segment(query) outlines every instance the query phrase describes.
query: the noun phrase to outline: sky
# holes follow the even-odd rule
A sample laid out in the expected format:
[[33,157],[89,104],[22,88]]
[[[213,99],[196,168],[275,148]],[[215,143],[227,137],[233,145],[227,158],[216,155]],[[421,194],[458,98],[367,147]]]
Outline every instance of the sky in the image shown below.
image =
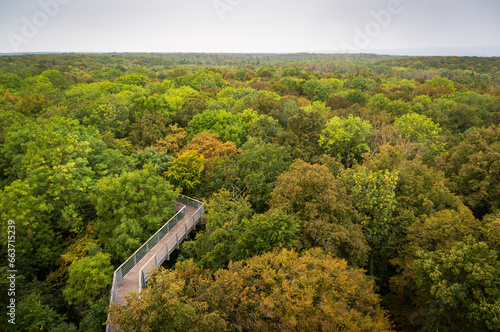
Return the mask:
[[403,53],[442,53],[446,55],[479,55],[500,56],[500,0],[492,0],[139,0],[0,0],[0,53],[66,52],[189,52],[240,53],[346,52]]

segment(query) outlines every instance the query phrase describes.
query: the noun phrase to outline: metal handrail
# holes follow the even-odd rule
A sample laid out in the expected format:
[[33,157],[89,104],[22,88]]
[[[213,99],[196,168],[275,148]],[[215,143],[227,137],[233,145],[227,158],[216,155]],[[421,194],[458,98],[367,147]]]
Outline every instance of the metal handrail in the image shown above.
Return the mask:
[[[152,250],[155,245],[163,239],[186,214],[186,206],[196,207],[197,209],[193,215],[192,224],[188,230],[187,225],[186,225],[184,234],[179,241],[178,235],[179,231],[176,232],[176,244],[169,252],[168,242],[166,246],[166,256],[163,256],[160,260],[160,265],[164,261],[165,257],[169,257],[171,252],[187,235],[190,230],[195,227],[197,222],[201,219],[204,211],[204,204],[199,201],[183,195],[179,195],[176,202],[185,205],[156,232],[138,249],[123,263],[114,271],[111,292],[110,304],[116,301],[117,285],[130,270],[132,270],[140,261],[143,258]],[[139,286],[139,293],[143,287],[144,289],[147,279],[149,278],[152,268],[144,276],[143,267],[140,271]],[[148,266],[154,257],[155,260],[155,266],[159,266],[157,258],[157,253],[143,266]],[[110,323],[107,328],[108,332],[112,332],[112,327]],[[167,230],[166,233],[162,231]],[[196,219],[194,217],[198,215]]]
[[[179,248],[179,244],[186,238],[188,233],[194,228],[195,228],[197,223],[202,217],[204,211],[204,207],[203,203],[199,202],[200,203],[197,209],[193,214],[191,220],[186,223],[183,228],[178,229],[176,233],[175,241],[174,245],[169,247],[169,243],[167,243],[164,249],[165,254],[159,257],[158,254],[162,254],[163,252],[162,248],[156,252],[154,256],[150,258],[148,262],[145,263],[139,272],[139,294],[142,289],[146,288],[146,282],[150,277],[153,271],[153,267],[157,267],[161,265],[165,259],[169,257],[171,253],[176,247]],[[192,201],[196,201],[191,199],[190,199]],[[180,235],[178,234],[183,233]]]
[[[170,224],[173,219],[176,219],[181,215],[183,216],[179,220],[185,215],[185,207],[183,207],[170,219],[138,249],[123,263],[116,269],[114,275],[114,279],[117,279],[113,286],[123,279],[123,278],[153,247],[149,248],[149,243],[154,237],[158,235],[160,231],[166,227],[170,229]],[[166,234],[161,237],[163,238]],[[177,224],[178,220],[176,220]],[[145,252],[145,254],[141,254]]]

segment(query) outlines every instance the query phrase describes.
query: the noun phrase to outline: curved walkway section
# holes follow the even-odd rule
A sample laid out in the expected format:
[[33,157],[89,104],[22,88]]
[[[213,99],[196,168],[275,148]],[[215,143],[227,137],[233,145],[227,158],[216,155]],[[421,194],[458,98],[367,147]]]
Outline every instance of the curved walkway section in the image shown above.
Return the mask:
[[[169,260],[172,251],[179,248],[179,244],[185,239],[190,231],[195,228],[198,223],[202,218],[204,210],[204,204],[201,202],[180,194],[176,202],[176,208],[178,212],[167,222],[147,241],[114,272],[110,303],[114,303],[120,305],[126,305],[126,295],[131,292],[139,292],[146,287],[146,283],[151,275],[154,268],[160,266],[165,260]],[[113,331],[111,325],[108,325],[108,331]]]

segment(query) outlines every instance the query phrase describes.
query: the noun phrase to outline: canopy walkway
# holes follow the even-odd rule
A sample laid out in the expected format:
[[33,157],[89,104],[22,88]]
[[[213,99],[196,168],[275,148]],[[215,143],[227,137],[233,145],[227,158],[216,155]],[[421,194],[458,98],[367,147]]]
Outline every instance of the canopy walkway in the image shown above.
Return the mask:
[[[168,221],[152,236],[131,256],[119,267],[115,270],[112,283],[110,303],[114,303],[120,305],[126,305],[126,295],[131,292],[139,292],[146,287],[146,283],[151,275],[154,268],[160,266],[165,260],[169,260],[171,254],[187,236],[190,231],[195,228],[198,223],[202,218],[204,210],[204,204],[201,202],[180,194],[176,202],[176,208],[178,212]],[[108,325],[107,332],[114,330],[112,326]]]

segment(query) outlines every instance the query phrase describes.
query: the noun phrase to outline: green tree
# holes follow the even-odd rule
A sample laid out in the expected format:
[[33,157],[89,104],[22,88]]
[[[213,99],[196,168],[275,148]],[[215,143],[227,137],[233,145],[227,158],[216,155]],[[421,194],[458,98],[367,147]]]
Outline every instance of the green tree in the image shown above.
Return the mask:
[[308,248],[319,246],[328,251],[332,252],[354,264],[363,264],[366,258],[368,247],[360,225],[356,224],[357,214],[350,197],[346,194],[346,188],[339,183],[324,165],[312,165],[301,160],[297,160],[291,167],[289,171],[285,172],[279,176],[269,202],[271,209],[280,209],[296,219],[300,227],[300,237],[301,247]]
[[148,78],[142,75],[138,74],[128,74],[130,75],[126,75],[116,78],[115,83],[125,84],[130,85],[134,85],[144,87],[149,80],[148,79]]
[[223,142],[230,141],[239,146],[245,141],[246,132],[243,124],[237,115],[234,115],[224,110],[206,110],[202,113],[194,116],[192,120],[188,122],[188,126],[186,129],[189,134],[188,139],[194,138],[192,137],[203,132],[214,133],[218,135]]
[[404,138],[407,139],[416,146],[417,153],[421,155],[424,160],[432,160],[439,155],[445,153],[445,144],[439,136],[441,130],[439,125],[434,123],[431,119],[419,114],[412,113],[410,114],[406,114],[396,119],[394,126],[394,130]]
[[288,120],[286,131],[282,132],[277,136],[275,141],[279,144],[285,146],[290,146],[292,155],[296,159],[302,159],[310,162],[322,153],[319,143],[321,133],[325,126],[325,117],[318,111],[307,112],[305,109],[301,109]]
[[[10,165],[9,171],[16,179],[0,192],[0,213],[5,220],[14,220],[18,222],[18,241],[16,246],[19,253],[37,265],[46,267],[54,263],[60,252],[64,237],[69,237],[84,230],[89,205],[88,194],[93,184],[94,173],[89,161],[92,150],[82,127],[76,121],[62,118],[39,119],[29,127],[18,126],[12,127],[6,134],[3,152]],[[2,230],[7,226],[2,224]]]
[[281,107],[276,115],[273,115],[274,118],[278,120],[279,124],[284,128],[286,128],[291,117],[293,117],[299,110],[299,104],[297,98],[291,97],[286,97],[281,100]]
[[[58,105],[61,109],[68,113],[68,117],[81,120],[87,116],[91,107],[91,105],[101,99],[111,98],[111,93],[117,93],[121,89],[117,89],[115,84],[108,82],[101,82],[103,83],[82,84],[72,85],[69,89],[65,90],[61,101]],[[124,97],[124,95],[120,95],[120,99]]]
[[239,234],[243,220],[250,218],[253,212],[246,198],[240,198],[234,201],[230,193],[227,189],[222,189],[213,194],[206,204],[204,217],[207,221],[206,229],[197,234],[195,240],[183,243],[181,248],[183,258],[193,258],[200,265],[205,268],[215,271],[218,269],[225,268],[229,262],[237,245],[235,241]]
[[373,275],[374,267],[374,255],[376,251],[384,247],[391,247],[402,232],[394,222],[393,213],[396,207],[395,189],[398,178],[397,172],[391,173],[387,171],[373,172],[364,167],[360,167],[355,170],[351,169],[344,172],[341,176],[342,185],[346,188],[348,192],[352,197],[353,203],[360,215],[359,221],[363,228],[363,232],[367,241],[371,248],[369,267],[370,274]]
[[472,215],[469,209],[465,207],[458,197],[451,193],[448,187],[449,183],[443,172],[432,168],[422,163],[419,157],[409,160],[406,156],[405,147],[385,145],[380,148],[380,152],[372,156],[368,156],[363,165],[372,171],[398,173],[398,179],[395,189],[395,198],[397,202],[393,215],[394,228],[390,240],[394,249],[380,249],[375,256],[375,271],[379,278],[380,287],[390,288],[391,293],[386,295],[385,302],[400,330],[410,330],[415,328],[411,324],[418,324],[423,306],[415,296],[415,271],[412,267],[416,250],[432,250],[445,247],[450,243],[454,243],[473,231],[478,222]]
[[418,289],[416,283],[417,273],[414,267],[414,263],[417,258],[417,252],[431,253],[437,250],[448,250],[465,237],[472,234],[479,234],[481,222],[475,218],[467,207],[461,206],[456,210],[446,209],[428,215],[424,215],[412,224],[407,227],[407,234],[401,242],[401,246],[396,257],[390,261],[397,268],[398,273],[390,277],[389,284],[391,291],[386,298],[386,303],[394,317],[395,322],[402,328],[410,328],[410,321],[414,325],[420,325],[422,321],[422,313],[427,310],[426,297],[416,296]]
[[454,104],[451,108],[438,111],[440,116],[440,120],[444,128],[449,129],[452,133],[457,134],[466,134],[467,131],[475,127],[481,127],[484,125],[484,121],[478,116],[479,112],[476,107],[471,106],[463,103],[457,103],[459,104]]
[[250,136],[262,139],[265,143],[270,143],[280,130],[281,129],[277,120],[272,117],[268,115],[262,115],[251,109],[247,109],[241,113],[238,113],[239,118],[240,117],[246,128],[249,136]]
[[350,82],[350,86],[352,89],[359,90],[363,92],[369,90],[371,90],[376,84],[374,80],[361,76],[357,76]]
[[132,105],[132,113],[135,118],[139,118],[143,116],[144,110],[147,110],[151,112],[161,114],[166,117],[174,117],[177,111],[181,110],[187,103],[199,97],[199,93],[190,87],[184,86],[177,88],[171,88],[162,94],[153,94],[142,91],[138,91],[131,97]]
[[411,113],[411,106],[410,104],[405,102],[404,100],[399,99],[397,100],[393,100],[388,103],[386,107],[386,111],[394,117],[400,117],[406,114]]
[[67,283],[67,285],[63,291],[64,296],[69,303],[77,305],[84,304],[91,304],[96,298],[104,293],[112,282],[113,270],[110,260],[110,255],[99,252],[93,256],[88,256],[72,263],[69,268],[69,277]]
[[173,118],[174,122],[178,123],[181,127],[186,128],[190,120],[196,115],[201,113],[207,109],[207,104],[204,98],[199,97],[193,99],[186,102],[182,108],[177,111]]
[[129,119],[129,110],[124,99],[117,97],[112,98],[102,98],[95,101],[87,108],[85,113],[81,115],[85,115],[79,119],[83,125],[89,126],[93,126],[102,133],[106,132],[110,132],[118,138],[122,138],[126,137],[129,131],[130,124]]
[[485,122],[489,122],[494,119],[494,115],[500,111],[500,106],[498,102],[494,97],[487,94],[480,94],[476,92],[463,90],[463,91],[453,93],[449,98],[457,102],[473,107],[474,111],[474,115],[481,120]]
[[251,108],[255,110],[260,114],[265,115],[270,115],[276,117],[275,115],[279,113],[281,108],[280,97],[274,93],[269,92],[263,90],[258,93],[253,102]]
[[6,141],[6,134],[11,126],[14,128],[20,128],[26,125],[31,122],[27,117],[20,113],[13,111],[5,111],[0,108],[0,145],[1,143],[0,152],[0,188],[4,189],[3,188],[7,185],[11,183],[17,178],[17,174],[11,171],[10,159],[16,155],[12,152],[9,153],[4,150]]
[[[98,232],[98,236],[105,249],[114,248],[116,241],[115,236],[138,236],[142,234],[141,242],[147,239],[148,235],[152,234],[167,220],[176,213],[174,203],[178,196],[178,192],[161,176],[157,174],[156,168],[149,164],[141,170],[126,172],[120,175],[110,175],[99,180],[95,187],[95,191],[91,198],[99,218],[95,225]],[[127,252],[121,252],[122,256],[129,256],[134,250],[131,246],[127,246]],[[136,223],[130,220],[135,220],[143,231],[138,228]],[[131,227],[122,226],[116,230],[123,223]],[[132,237],[129,241],[137,241]],[[113,257],[114,262],[118,259]]]
[[419,114],[412,113],[410,114],[406,114],[400,117],[396,120],[394,125],[395,131],[414,142],[424,142],[430,139],[435,138],[438,136],[441,130],[440,127],[427,117]]
[[460,331],[467,330],[484,331],[497,329],[500,323],[500,266],[497,252],[490,249],[486,243],[477,241],[472,237],[468,237],[462,242],[458,242],[448,250],[440,250],[429,253],[420,252],[414,266],[417,273],[417,284],[419,288],[420,296],[424,297],[428,306],[426,318],[426,330],[437,330]]
[[483,225],[481,229],[481,237],[490,247],[500,253],[500,211],[498,214],[485,216],[483,219]]
[[147,238],[144,234],[143,228],[136,219],[123,218],[118,226],[113,230],[112,235],[109,239],[106,239],[106,249],[116,261],[123,262],[134,252],[141,247],[143,239]]
[[226,86],[227,84],[220,73],[215,72],[207,70],[201,70],[190,78],[190,85],[195,89],[205,89],[222,88]]
[[388,98],[383,94],[379,93],[371,97],[368,106],[369,107],[373,110],[377,111],[381,111],[385,110],[387,106],[390,102],[390,99]]
[[464,140],[450,152],[450,157],[445,171],[452,181],[451,187],[453,191],[459,195],[467,206],[469,206],[477,217],[481,217],[487,214],[495,212],[500,209],[500,174],[500,125],[484,128],[479,128],[470,131]]
[[462,204],[459,198],[452,193],[449,188],[449,182],[446,178],[444,172],[432,168],[426,165],[418,158],[407,160],[407,152],[404,146],[396,146],[386,145],[381,147],[379,152],[373,156],[367,156],[363,165],[372,171],[376,172],[381,171],[398,172],[398,181],[395,189],[397,204],[395,211],[395,216],[399,219],[398,223],[403,223],[408,226],[424,215],[429,215],[435,212],[447,209],[457,210]]
[[289,77],[283,77],[279,82],[280,86],[283,86],[282,93],[284,95],[293,95],[298,97],[299,96],[303,94],[303,85],[305,81],[304,79],[301,79]]
[[274,210],[262,215],[255,215],[250,219],[243,219],[239,228],[241,229],[238,233],[235,239],[235,245],[229,257],[231,260],[238,261],[268,252],[276,248],[284,248],[291,249],[298,238],[299,226],[291,217],[278,210]]
[[150,147],[143,150],[139,150],[130,156],[134,159],[135,164],[138,169],[142,169],[143,168],[150,163],[157,167],[158,174],[161,175],[166,172],[169,166],[174,158],[166,152],[160,151],[152,147]]
[[473,216],[472,212],[466,206],[462,206],[455,210],[446,209],[430,214],[429,216],[425,215],[408,228],[407,245],[412,246],[411,250],[414,252],[420,251],[431,252],[437,250],[446,249],[458,242],[468,235],[474,234],[478,234],[481,226],[481,222]]
[[7,74],[0,74],[0,86],[4,88],[13,91],[11,92],[18,90],[22,88],[24,84],[24,82],[18,75],[11,73]]
[[241,179],[238,184],[240,188],[246,188],[246,194],[249,195],[249,200],[258,213],[267,210],[267,202],[274,187],[276,178],[282,173],[288,169],[292,161],[289,148],[270,143],[263,143],[260,139],[250,138],[242,147],[242,152],[241,157],[236,161],[239,169],[239,178]]
[[438,76],[436,76],[430,80],[425,80],[425,85],[428,85],[433,87],[437,89],[440,88],[445,88],[450,90],[450,92],[455,90],[455,88],[453,82],[447,78]]
[[359,160],[362,154],[369,151],[369,147],[367,143],[367,139],[371,132],[372,128],[370,123],[361,119],[362,118],[350,116],[346,118],[335,117],[328,121],[325,129],[319,139],[319,145],[326,151],[334,156],[338,156],[347,167],[351,166],[354,160]]
[[130,130],[129,139],[135,146],[140,147],[145,147],[150,146],[162,139],[170,132],[169,125],[171,121],[168,117],[163,116],[162,114],[150,112],[146,110],[141,118],[131,125]]
[[30,95],[38,94],[43,96],[47,100],[52,103],[55,104],[60,100],[61,96],[61,92],[47,77],[42,75],[37,76],[29,77],[24,80],[23,95],[29,94]]
[[42,330],[60,332],[74,332],[78,331],[77,327],[72,324],[64,323],[65,317],[61,315],[55,310],[46,304],[46,299],[34,290],[28,295],[21,298],[18,303],[16,310],[16,323],[15,325],[8,323],[5,326],[5,331],[12,332],[22,331],[33,332]]
[[245,259],[271,251],[276,248],[291,248],[296,242],[298,235],[298,225],[291,217],[278,210],[274,210],[264,214],[250,216],[252,212],[245,198],[237,201],[233,201],[228,191],[222,189],[208,201],[206,217],[208,223],[205,231],[198,233],[194,241],[184,243],[182,247],[182,254],[183,258],[193,257],[198,264],[213,271],[226,267],[231,260],[237,261]]
[[83,317],[80,322],[79,327],[81,331],[96,332],[102,332],[104,325],[107,319],[107,312],[109,307],[110,301],[110,296],[104,296],[99,299],[93,302],[90,306],[85,312]]
[[332,92],[333,87],[329,84],[321,81],[315,80],[307,80],[303,85],[303,90],[305,95],[312,101],[319,101],[326,102]]
[[358,90],[356,90],[348,92],[346,98],[349,102],[353,104],[357,104],[360,106],[364,106],[368,103],[369,99],[369,96],[366,94]]
[[282,69],[280,77],[291,77],[298,76],[300,72],[300,70],[296,67],[286,67]]
[[56,70],[44,70],[46,71],[42,72],[41,76],[48,78],[50,81],[56,88],[61,89],[65,89],[69,87],[69,83],[68,81],[60,71]]
[[270,116],[261,116],[255,121],[251,124],[248,130],[248,135],[254,137],[260,138],[263,141],[267,143],[271,143],[282,129],[281,128],[278,123],[278,121]]

